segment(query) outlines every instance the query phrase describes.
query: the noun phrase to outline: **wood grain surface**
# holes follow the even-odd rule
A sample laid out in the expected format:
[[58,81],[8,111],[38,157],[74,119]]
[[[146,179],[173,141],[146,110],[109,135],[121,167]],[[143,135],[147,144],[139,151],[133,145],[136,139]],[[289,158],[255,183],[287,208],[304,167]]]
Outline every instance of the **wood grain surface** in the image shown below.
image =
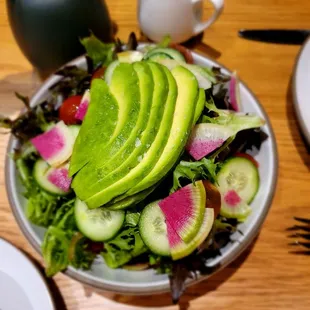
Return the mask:
[[[310,257],[290,254],[288,244],[286,228],[292,225],[294,215],[310,217],[310,158],[299,132],[292,104],[290,83],[295,60],[300,46],[271,45],[243,40],[237,37],[237,30],[244,28],[310,28],[310,0],[226,0],[225,9],[219,21],[204,33],[202,42],[196,45],[193,49],[215,58],[229,68],[237,70],[242,78],[259,98],[271,120],[277,140],[279,155],[279,176],[277,190],[270,212],[259,236],[252,246],[243,255],[227,268],[204,282],[189,288],[181,300],[180,305],[171,305],[169,294],[156,296],[133,297],[95,291],[61,274],[48,281],[57,305],[57,310],[98,309],[120,310],[133,309],[202,309],[222,310],[295,309],[302,310],[310,309]],[[0,0],[0,113],[12,116],[17,114],[21,106],[13,94],[14,90],[31,96],[38,85],[31,66],[23,56],[15,42],[8,24],[4,0]],[[6,196],[3,172],[0,176],[0,236],[8,240],[28,254],[41,267],[42,259],[30,246],[15,222]],[[131,31],[139,31],[136,16],[136,0],[107,0],[113,20],[118,24],[118,36],[125,40]],[[8,136],[0,135],[0,171],[4,171],[4,161]],[[210,13],[209,6],[206,6],[205,15]]]

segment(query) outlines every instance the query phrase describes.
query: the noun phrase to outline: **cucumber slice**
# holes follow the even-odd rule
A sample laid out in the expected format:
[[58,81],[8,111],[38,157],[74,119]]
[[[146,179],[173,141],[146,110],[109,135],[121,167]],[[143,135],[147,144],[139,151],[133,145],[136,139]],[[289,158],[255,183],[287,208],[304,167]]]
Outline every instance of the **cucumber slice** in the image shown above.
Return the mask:
[[141,237],[146,246],[154,253],[163,256],[170,256],[170,248],[167,233],[167,228],[164,215],[159,206],[158,205],[158,201],[152,203],[145,207],[141,215],[139,223],[139,228]]
[[217,180],[221,193],[225,193],[231,190],[235,190],[242,200],[249,204],[254,198],[258,190],[260,181],[258,169],[249,159],[240,157],[235,157],[226,161],[219,172],[217,176]]
[[166,59],[164,58],[173,59],[182,62],[186,63],[184,56],[178,51],[174,49],[170,48],[155,48],[148,52],[144,57],[144,59],[153,60],[155,61],[159,59]]
[[70,192],[65,192],[63,191],[48,180],[49,171],[50,172],[54,169],[56,169],[50,166],[49,165],[49,164],[42,159],[38,159],[34,165],[33,172],[33,176],[38,185],[44,190],[54,195],[59,195],[63,196],[68,194]]
[[111,239],[118,233],[122,226],[124,222],[125,218],[125,212],[121,211],[113,211],[102,208],[93,209],[93,210],[88,209],[87,205],[83,202],[77,198],[75,204],[75,215],[76,223],[81,233],[83,233],[85,236],[94,241],[106,241]]

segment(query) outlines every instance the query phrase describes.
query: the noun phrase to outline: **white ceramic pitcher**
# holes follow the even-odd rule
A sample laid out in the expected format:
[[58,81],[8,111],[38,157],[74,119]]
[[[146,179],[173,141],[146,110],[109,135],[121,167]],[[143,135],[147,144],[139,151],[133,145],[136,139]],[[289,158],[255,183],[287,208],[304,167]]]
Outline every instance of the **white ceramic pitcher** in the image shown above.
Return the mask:
[[147,37],[155,41],[159,41],[166,35],[170,35],[173,43],[178,43],[183,42],[196,35],[202,32],[212,24],[214,23],[221,13],[224,5],[224,0],[208,0],[214,5],[214,12],[209,20],[202,22],[203,0],[138,0],[138,17],[141,30]]

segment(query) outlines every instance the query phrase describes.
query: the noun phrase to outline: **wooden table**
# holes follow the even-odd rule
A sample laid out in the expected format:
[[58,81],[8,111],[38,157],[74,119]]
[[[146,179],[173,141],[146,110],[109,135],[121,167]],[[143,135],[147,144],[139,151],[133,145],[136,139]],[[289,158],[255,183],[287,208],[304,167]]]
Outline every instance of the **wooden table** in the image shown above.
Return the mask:
[[[290,0],[227,0],[224,13],[218,22],[204,33],[203,42],[196,46],[196,50],[214,57],[223,64],[232,69],[236,68],[242,78],[259,98],[270,118],[276,135],[279,153],[279,177],[277,191],[271,210],[258,238],[251,248],[230,266],[208,280],[188,289],[179,306],[172,306],[169,295],[138,297],[124,296],[108,293],[98,292],[86,287],[62,274],[57,275],[49,284],[54,294],[58,310],[95,309],[153,309],[158,306],[164,309],[228,309],[232,310],[265,309],[310,309],[310,257],[289,254],[288,240],[285,229],[293,224],[292,217],[296,215],[310,217],[310,198],[309,194],[310,182],[310,159],[298,129],[291,99],[290,81],[296,56],[300,47],[294,46],[271,45],[243,40],[237,37],[237,30],[243,28],[310,28],[310,2],[305,0],[294,1]],[[19,51],[9,27],[4,0],[0,0],[0,114],[15,115],[22,105],[13,96],[14,90],[31,96],[35,87],[31,66]],[[5,238],[23,250],[42,266],[42,259],[30,246],[15,222],[6,197],[3,172],[0,178],[0,236]],[[135,0],[107,0],[113,20],[117,22],[119,29],[118,36],[125,40],[131,31],[138,31]],[[0,169],[4,171],[4,160],[8,136],[0,135]]]

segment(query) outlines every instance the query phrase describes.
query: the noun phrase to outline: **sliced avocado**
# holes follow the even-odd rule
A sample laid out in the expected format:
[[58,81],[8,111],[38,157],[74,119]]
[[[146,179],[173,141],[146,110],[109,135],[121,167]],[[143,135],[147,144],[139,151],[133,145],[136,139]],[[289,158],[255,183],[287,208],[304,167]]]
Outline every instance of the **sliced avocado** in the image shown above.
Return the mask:
[[[121,146],[117,152],[104,161],[101,160],[92,162],[88,168],[80,172],[79,180],[83,180],[83,184],[87,185],[87,196],[82,193],[80,198],[85,199],[97,193],[97,191],[101,189],[101,185],[96,183],[99,181],[104,179],[107,175],[115,170],[123,164],[133,151],[141,146],[141,140],[149,120],[152,103],[154,84],[151,70],[149,66],[146,62],[137,62],[132,65],[138,76],[140,92],[141,106],[137,121],[135,126],[132,130],[128,139]],[[162,112],[156,115],[159,117],[158,124],[160,124],[160,117],[163,113],[163,107],[161,107]],[[76,193],[80,192],[80,186],[75,186]]]
[[124,197],[126,198],[122,199],[122,195],[117,197],[107,204],[105,205],[108,209],[113,210],[122,210],[133,206],[137,204],[143,200],[150,194],[155,190],[156,186],[153,186],[143,191],[129,197]]
[[206,103],[206,98],[204,89],[200,88],[195,110],[194,119],[194,123],[192,124],[196,124],[204,109],[205,101]]
[[150,187],[156,183],[170,171],[181,154],[186,144],[193,125],[194,116],[198,94],[198,84],[194,75],[188,70],[181,66],[177,66],[171,71],[176,81],[178,88],[178,95],[175,110],[177,111],[174,115],[172,126],[167,143],[161,156],[152,170],[143,180],[128,191],[127,195],[133,195]]
[[[84,201],[88,204],[89,208],[95,208],[107,203],[116,197],[126,192],[136,184],[145,178],[155,165],[159,159],[164,149],[168,139],[174,115],[176,101],[178,94],[178,89],[175,80],[169,70],[163,66],[153,63],[149,63],[150,67],[158,66],[161,71],[162,69],[168,82],[163,79],[158,83],[167,86],[169,91],[166,101],[160,100],[160,104],[165,106],[163,117],[157,134],[154,141],[150,144],[149,148],[143,148],[143,152],[138,152],[132,159],[140,161],[140,163],[133,168],[125,162],[122,166],[107,177],[101,185],[101,189],[98,193],[87,199]],[[150,143],[147,135],[142,137],[141,145],[146,146]],[[154,93],[153,99],[158,101],[158,99]],[[109,183],[109,187],[105,185]]]
[[103,149],[109,142],[115,130],[118,117],[119,107],[118,103],[105,82],[99,79],[95,79],[92,83],[90,94],[91,94],[91,103],[88,108],[88,111],[85,117],[74,145],[73,151],[70,162],[69,174],[72,176],[88,163],[91,158],[97,153],[99,149]]
[[[93,175],[94,171],[94,166],[101,166],[115,154],[116,154],[123,144],[127,141],[136,125],[140,111],[140,94],[138,77],[132,65],[125,63],[121,63],[116,66],[113,72],[110,88],[111,93],[113,94],[118,103],[119,108],[118,113],[118,119],[113,121],[117,123],[112,136],[107,144],[100,148],[96,147],[96,152],[93,152],[90,156],[89,150],[82,145],[80,146],[85,148],[79,150],[79,153],[87,153],[87,155],[90,159],[90,162],[82,168],[72,181],[72,186],[82,201],[83,201],[88,189],[84,185],[85,178]],[[88,121],[89,127],[92,131],[94,137],[90,137],[90,132],[85,132],[85,140],[90,139],[95,144],[105,139],[105,135],[101,135],[95,130],[101,130],[101,127],[105,127],[104,123],[110,121],[106,118],[97,123],[92,120]],[[99,114],[99,110],[102,114],[107,114],[101,108],[93,112]],[[82,125],[81,131],[83,130],[84,122]],[[103,102],[106,99],[102,98]],[[89,114],[87,112],[87,118]]]

